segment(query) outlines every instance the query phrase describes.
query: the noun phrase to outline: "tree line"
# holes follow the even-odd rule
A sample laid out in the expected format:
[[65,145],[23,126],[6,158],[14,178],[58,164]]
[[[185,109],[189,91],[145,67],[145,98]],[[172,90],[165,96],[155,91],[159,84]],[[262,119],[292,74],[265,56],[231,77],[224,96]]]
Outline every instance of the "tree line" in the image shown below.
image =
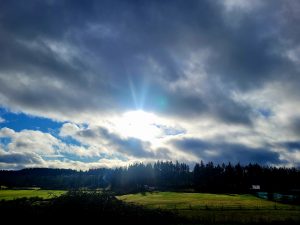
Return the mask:
[[239,164],[234,165],[230,163],[226,164],[215,164],[211,162],[206,163],[202,162],[198,163],[191,169],[187,164],[183,163],[167,161],[165,162],[159,161],[153,164],[136,163],[125,167],[121,167],[112,169],[106,168],[91,169],[87,171],[79,171],[67,169],[31,168],[14,171],[10,171],[4,170],[0,171],[0,185],[3,187],[39,187],[46,189],[77,189],[81,188],[94,189],[100,188],[121,193],[127,193],[140,191],[163,190],[185,191],[192,190],[204,192],[225,193],[249,193],[254,186],[261,191],[274,192],[299,192],[300,188],[300,170],[295,168],[275,167],[263,166],[256,164],[241,165]]

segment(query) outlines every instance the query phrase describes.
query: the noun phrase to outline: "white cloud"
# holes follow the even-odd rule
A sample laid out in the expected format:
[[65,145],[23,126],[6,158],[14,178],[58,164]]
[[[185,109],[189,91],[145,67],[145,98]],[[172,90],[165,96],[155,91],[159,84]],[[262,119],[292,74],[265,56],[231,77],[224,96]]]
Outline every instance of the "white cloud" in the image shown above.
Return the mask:
[[[80,157],[95,157],[100,155],[103,151],[97,145],[91,146],[79,146],[75,144],[66,144],[61,140],[48,133],[44,133],[40,131],[30,130],[24,130],[17,132],[9,128],[2,128],[0,131],[0,138],[10,138],[10,142],[8,143],[6,148],[8,153],[33,153],[43,157],[52,158],[58,157],[62,157],[61,153],[62,154],[67,154]],[[68,124],[62,128],[62,129],[66,129],[68,126]]]
[[0,131],[0,137],[10,137],[14,136],[15,132],[15,131],[9,128],[5,127],[3,128],[1,128]]
[[11,138],[11,142],[7,145],[8,151],[17,152],[34,152],[44,156],[51,155],[55,154],[56,150],[62,143],[57,139],[50,134],[41,132],[42,131],[25,130],[19,131],[21,132],[16,132],[11,129],[7,128],[2,128],[0,131],[0,137],[6,137]]
[[[296,91],[298,83],[282,82],[278,82],[274,81],[266,84],[263,88],[246,93],[239,93],[237,97],[244,100],[248,102],[256,112],[259,115],[255,118],[254,131],[257,134],[267,142],[269,143],[280,142],[295,141],[299,141],[299,134],[293,130],[293,126],[295,122],[299,117],[300,113],[299,104],[300,106],[299,93],[300,92]],[[266,111],[268,115],[263,115],[262,111]]]
[[249,11],[254,9],[262,4],[262,2],[257,0],[249,0],[251,1],[243,0],[221,0],[221,3],[223,3],[226,9],[227,10],[229,11],[234,10],[238,10]]
[[[9,128],[2,128],[0,131],[0,138],[10,138],[10,142],[3,148],[5,146],[0,146],[0,169],[16,169],[28,167],[54,167],[61,168],[86,169],[98,167],[107,167],[122,166],[135,160],[134,158],[132,159],[121,160],[115,155],[113,151],[106,151],[106,154],[111,153],[105,156],[104,152],[98,147],[96,139],[93,146],[79,146],[65,143],[50,134],[39,131],[28,130],[24,130],[17,132]],[[86,163],[81,161],[81,158],[99,157],[101,153],[101,159]],[[78,160],[73,160],[67,159],[71,156],[79,157]],[[66,132],[68,126],[72,128],[71,124],[66,124],[63,128]]]
[[64,123],[60,130],[60,131],[59,135],[63,137],[71,136],[71,137],[75,135],[80,129],[76,124],[72,123]]

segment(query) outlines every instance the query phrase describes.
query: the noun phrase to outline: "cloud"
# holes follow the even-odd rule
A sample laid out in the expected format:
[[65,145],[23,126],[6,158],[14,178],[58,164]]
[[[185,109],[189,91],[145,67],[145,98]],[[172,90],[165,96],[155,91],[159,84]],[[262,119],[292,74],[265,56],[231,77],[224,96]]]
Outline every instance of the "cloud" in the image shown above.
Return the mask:
[[59,135],[63,137],[72,136],[76,134],[80,129],[76,124],[72,123],[65,123],[65,125],[64,123],[62,127],[61,127]]
[[113,146],[120,152],[125,154],[132,155],[138,157],[143,157],[145,158],[154,156],[153,152],[149,151],[150,143],[144,142],[136,138],[130,138],[124,139],[119,137],[118,135],[110,133],[108,130],[101,128],[99,130],[100,135],[105,138],[108,142],[109,145]]
[[5,121],[5,119],[1,117],[0,118],[0,123],[4,123]]
[[[65,123],[61,128],[57,136],[39,131],[29,130],[24,130],[17,132],[9,128],[4,128],[0,129],[0,142],[4,137],[9,139],[1,144],[2,148],[1,163],[26,167],[35,165],[36,166],[48,167],[56,162],[59,166],[63,161],[71,161],[78,162],[81,169],[83,161],[87,162],[90,166],[100,161],[106,161],[105,166],[109,166],[107,161],[121,161],[123,164],[140,160],[147,161],[155,161],[159,159],[169,160],[171,152],[166,148],[158,147],[154,148],[151,143],[132,137],[122,137],[116,133],[110,131],[103,127],[96,126],[92,127],[87,127],[70,123]],[[111,163],[110,167],[116,165]],[[85,168],[91,168],[86,165]]]
[[44,164],[44,161],[40,156],[35,153],[27,153],[29,152],[23,153],[9,153],[1,152],[0,155],[0,163],[12,164],[25,165],[27,164],[32,165],[40,165]]
[[122,166],[126,166],[128,162],[133,163],[135,161],[124,161],[116,159],[102,159],[92,162],[83,162],[76,160],[65,159],[61,160],[57,159],[51,160],[44,160],[38,155],[34,153],[7,153],[0,150],[0,169],[19,169],[36,167],[43,168],[65,168],[79,170],[87,170],[93,168],[97,168],[102,167],[108,168]]
[[220,1],[222,5],[223,3],[225,7],[229,12],[236,10],[245,11],[249,11],[254,9],[258,7],[262,4],[260,1],[254,0],[250,2],[241,0],[223,0],[225,1]]
[[298,135],[300,135],[300,117],[295,117],[297,118],[293,118],[291,121],[290,126],[292,130],[293,131]]
[[245,164],[252,163],[256,163],[268,165],[276,165],[282,163],[286,163],[280,159],[280,154],[276,152],[266,148],[252,148],[241,144],[233,143],[219,142],[216,140],[213,142],[204,141],[200,139],[193,138],[185,139],[178,140],[173,143],[176,147],[181,149],[185,151],[191,152],[196,155],[201,159],[207,162],[212,161],[218,163],[228,162]]
[[118,134],[110,131],[107,128],[99,126],[85,127],[78,127],[77,125],[69,123],[65,123],[62,127],[60,131],[60,135],[65,136],[70,136],[84,145],[92,146],[96,148],[102,149],[102,151],[109,154],[113,154],[120,153],[125,156],[129,157],[142,158],[156,159],[158,156],[164,159],[169,159],[168,155],[170,152],[166,149],[160,149],[156,150],[152,147],[150,142],[144,141],[134,137],[122,137]]
[[285,147],[286,147],[291,151],[298,151],[296,150],[300,151],[300,141],[296,141],[292,142],[286,142],[281,144]]
[[0,138],[2,137],[6,138],[10,138],[11,140],[7,147],[9,151],[25,153],[23,152],[33,153],[31,152],[37,153],[40,155],[45,155],[43,156],[51,155],[55,154],[56,150],[61,144],[61,142],[50,134],[41,132],[42,131],[24,130],[19,132],[15,132],[14,130],[7,128],[4,128],[0,129]]
[[[73,166],[81,160],[94,157],[94,161],[114,155],[129,161],[134,159],[151,160],[162,158],[194,161],[198,157],[221,160],[221,156],[235,161],[239,156],[245,161],[255,160],[263,162],[298,164],[288,155],[289,148],[278,143],[297,142],[299,135],[299,106],[300,65],[299,61],[300,35],[298,30],[300,4],[297,0],[277,1],[245,1],[237,0],[215,1],[186,1],[176,0],[171,3],[160,1],[91,1],[87,2],[73,1],[31,1],[24,5],[14,0],[0,3],[0,44],[1,48],[0,63],[0,106],[7,108],[9,112],[22,112],[30,115],[53,119],[65,123],[56,135],[27,129],[19,132],[9,128],[1,128],[0,136],[12,138],[6,149],[20,153],[34,152],[42,157],[49,155],[68,155],[70,162],[64,163]],[[125,113],[141,109],[155,115],[155,121],[149,125],[158,132],[153,138],[143,138],[129,135],[126,129],[121,132],[116,121],[124,120]],[[215,150],[210,153],[195,154],[192,150],[193,140]],[[170,140],[179,138],[190,140],[173,150]],[[221,151],[219,137],[225,146]]]
[[[47,115],[58,119],[74,117],[75,111],[79,116],[92,111],[96,114],[119,112],[141,106],[161,113],[183,117],[195,116],[210,113],[218,119],[233,123],[250,123],[249,107],[232,100],[230,86],[235,83],[235,88],[256,87],[271,76],[272,71],[284,68],[293,67],[282,56],[269,52],[277,46],[281,46],[276,36],[261,37],[261,29],[268,27],[262,23],[244,15],[241,25],[233,29],[224,22],[223,7],[219,4],[208,1],[183,3],[176,0],[172,6],[156,1],[151,3],[135,4],[125,1],[113,6],[107,2],[79,4],[67,1],[64,5],[54,0],[53,4],[30,2],[31,8],[19,5],[14,2],[2,4],[4,21],[1,42],[4,48],[0,61],[1,99],[2,104],[16,110],[20,110],[43,116]],[[199,88],[209,87],[206,94],[200,95],[190,85],[192,81],[201,77],[201,71],[209,76]],[[166,82],[172,84],[184,79],[188,84],[181,93],[175,93],[165,86]],[[262,21],[270,22],[268,18],[277,12],[276,8],[267,13],[258,7],[253,13],[259,15]],[[43,12],[47,10],[49,16],[37,19],[36,11]],[[228,1],[225,5],[238,6],[244,5],[239,1]],[[216,80],[221,80],[224,84],[224,88],[215,84]],[[199,52],[208,52],[207,56],[199,56]],[[22,20],[15,20],[15,15],[19,16]],[[14,57],[14,63],[8,60],[10,57]],[[128,14],[122,13],[125,7]],[[191,63],[191,57],[197,57]],[[109,14],[112,9],[116,14]]]
[[[84,135],[82,141],[83,145],[78,144],[73,142],[67,143],[60,139],[55,137],[48,133],[44,133],[40,131],[24,130],[17,132],[8,128],[2,128],[0,131],[0,139],[1,143],[0,148],[0,167],[3,169],[15,169],[27,167],[56,167],[61,168],[86,169],[103,166],[106,167],[111,167],[137,161],[141,157],[153,156],[153,154],[144,151],[143,147],[144,143],[137,139],[122,139],[116,135],[110,134],[103,130],[100,131],[104,134],[98,137],[88,144],[84,141],[88,132],[84,130],[79,130],[78,136]],[[119,153],[122,153],[132,157],[120,157]],[[64,130],[72,124],[67,124],[60,130]],[[167,151],[161,149],[158,151],[161,157],[163,152]],[[3,138],[9,138],[7,142],[2,142]]]

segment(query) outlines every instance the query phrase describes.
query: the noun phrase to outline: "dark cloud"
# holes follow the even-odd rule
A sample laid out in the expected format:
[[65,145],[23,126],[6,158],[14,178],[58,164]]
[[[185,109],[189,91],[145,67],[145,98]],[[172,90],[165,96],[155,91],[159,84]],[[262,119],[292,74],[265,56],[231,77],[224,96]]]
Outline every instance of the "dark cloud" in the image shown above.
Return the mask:
[[281,145],[291,151],[295,151],[300,150],[300,141],[296,141],[292,142],[285,142],[281,144]]
[[134,138],[128,137],[130,138],[122,138],[116,134],[109,132],[107,129],[103,128],[99,128],[99,130],[101,137],[108,141],[113,147],[117,148],[117,151],[126,155],[145,158],[150,157],[154,157],[154,153],[150,150],[150,143],[141,141],[140,139]]
[[165,159],[170,157],[167,155],[171,152],[165,148],[161,148],[154,151],[151,147],[151,142],[143,141],[137,138],[131,137],[122,137],[115,133],[111,132],[107,129],[103,127],[96,126],[92,128],[86,127],[88,128],[82,128],[75,133],[74,133],[72,137],[75,141],[79,141],[82,145],[89,144],[91,140],[93,145],[103,142],[105,143],[105,148],[112,153],[119,153],[123,154],[127,156],[131,156],[139,158],[154,158],[161,157]]
[[300,117],[296,118],[291,119],[291,121],[289,125],[289,127],[296,135],[300,135]]
[[180,149],[186,150],[190,151],[195,152],[209,148],[210,144],[209,143],[197,138],[188,138],[190,139],[176,140],[173,144]]
[[85,138],[97,138],[97,133],[93,130],[89,128],[85,129],[84,129],[77,132],[78,135]]
[[[113,1],[105,0],[84,2],[75,0],[52,0],[40,1],[34,0],[23,2],[13,0],[0,2],[0,105],[12,110],[49,117],[63,121],[91,123],[81,120],[97,115],[96,121],[103,114],[108,115],[122,113],[130,110],[143,109],[162,116],[195,121],[207,119],[226,125],[244,125],[251,129],[258,124],[255,103],[241,100],[240,95],[252,93],[276,82],[287,87],[280,96],[293,96],[298,100],[300,80],[299,48],[299,36],[300,4],[295,0],[281,0],[245,3],[246,7],[226,8],[226,1],[194,0],[186,1],[182,0],[166,1],[159,0],[149,1],[119,0]],[[222,146],[195,139],[175,144],[205,159],[242,161],[279,162],[278,154],[264,149],[254,149],[246,146],[222,143]],[[151,144],[135,138],[123,138],[101,127],[98,131],[83,129],[77,134],[82,138],[95,139],[102,136],[121,153],[137,157],[150,157],[169,156],[169,152],[165,150],[154,152],[149,150]],[[296,119],[287,127],[296,134],[300,134],[300,122]],[[198,152],[198,148],[207,149],[213,148],[215,152],[214,156],[202,151]],[[271,109],[273,118],[277,112]]]
[[[162,1],[120,1],[112,3],[108,1],[90,1],[86,3],[78,1],[31,1],[25,4],[18,1],[6,1],[1,3],[0,42],[2,53],[0,57],[0,87],[3,104],[12,107],[27,110],[43,111],[47,110],[64,113],[68,111],[77,110],[83,111],[94,110],[103,112],[128,110],[141,106],[164,114],[182,116],[197,116],[208,113],[225,122],[251,124],[251,114],[250,108],[233,100],[230,96],[231,88],[256,88],[270,79],[274,79],[282,71],[291,71],[294,66],[283,56],[275,52],[282,47],[281,41],[285,34],[280,23],[284,4],[277,1],[255,9],[250,13],[233,13],[232,17],[237,16],[238,21],[234,26],[229,23],[232,19],[220,2],[202,1],[178,1],[170,3]],[[187,59],[191,52],[200,51],[208,49],[212,56],[207,58],[205,70],[213,79],[208,78],[206,86],[216,87],[212,84],[219,79],[224,83],[224,90],[210,89],[207,95],[186,95],[184,91],[173,93],[160,82],[174,82],[185,76],[186,72],[182,65]],[[297,15],[293,15],[296,19],[286,22],[286,27],[296,27]],[[64,54],[71,59],[63,61]],[[153,61],[157,65],[158,69],[153,68]]]
[[39,164],[37,165],[43,164],[44,161],[43,160],[40,156],[34,153],[31,153],[26,152],[22,153],[0,153],[0,163],[13,164],[23,165],[30,164]]
[[125,138],[123,138],[116,134],[109,132],[107,129],[103,128],[99,128],[99,130],[101,137],[105,139],[103,140],[109,141],[112,146],[116,148],[117,151],[124,154],[129,156],[133,156],[139,158],[152,158],[161,159],[165,160],[170,159],[170,155],[171,153],[169,149],[165,148],[151,149],[151,143],[135,138],[131,137]]
[[[151,143],[134,137],[122,137],[118,134],[107,129],[107,128],[100,126],[85,127],[83,126],[79,127],[74,124],[67,123],[62,126],[61,131],[59,135],[63,138],[64,142],[68,141],[69,137],[69,142],[78,146],[83,146],[87,147],[92,146],[97,148],[101,153],[101,149],[104,148],[112,154],[119,153],[127,156],[139,158],[148,158],[169,159],[170,150],[166,148],[162,148],[152,149]],[[184,131],[169,128],[169,132],[176,132],[167,135],[174,135]],[[166,132],[165,130],[162,131]]]
[[174,146],[175,146],[183,151],[189,152],[194,154],[206,162],[211,161],[218,163],[227,162],[239,163],[244,164],[253,163],[257,163],[265,165],[272,164],[278,164],[282,162],[279,158],[279,153],[272,151],[267,148],[252,148],[245,145],[240,144],[212,141],[210,142],[195,138],[188,138],[184,139],[173,141]]

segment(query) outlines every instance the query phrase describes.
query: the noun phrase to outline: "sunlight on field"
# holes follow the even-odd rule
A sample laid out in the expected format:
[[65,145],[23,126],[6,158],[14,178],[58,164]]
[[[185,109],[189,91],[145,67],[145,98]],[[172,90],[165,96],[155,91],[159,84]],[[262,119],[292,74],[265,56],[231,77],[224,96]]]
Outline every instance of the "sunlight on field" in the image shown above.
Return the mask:
[[32,190],[0,190],[0,200],[11,200],[19,198],[22,198],[27,197],[25,198],[39,197],[44,199],[48,199],[59,196],[65,193],[67,191],[59,190],[43,190],[36,189]]
[[118,199],[122,200],[128,203],[139,204],[151,208],[158,208],[171,210],[182,216],[190,218],[196,218],[202,221],[232,221],[245,222],[268,221],[280,221],[292,219],[296,221],[300,221],[300,207],[292,205],[278,203],[261,199],[251,195],[219,194],[193,193],[160,192],[159,192],[153,193],[143,193],[118,196]]
[[219,194],[190,193],[161,192],[156,193],[134,194],[119,196],[118,198],[127,202],[136,203],[151,207],[157,207],[169,209],[188,209],[192,208],[197,209],[208,209],[206,208],[215,209],[275,209],[290,209],[296,207],[290,205],[278,203],[261,199],[251,195],[237,195],[229,194],[231,195]]

